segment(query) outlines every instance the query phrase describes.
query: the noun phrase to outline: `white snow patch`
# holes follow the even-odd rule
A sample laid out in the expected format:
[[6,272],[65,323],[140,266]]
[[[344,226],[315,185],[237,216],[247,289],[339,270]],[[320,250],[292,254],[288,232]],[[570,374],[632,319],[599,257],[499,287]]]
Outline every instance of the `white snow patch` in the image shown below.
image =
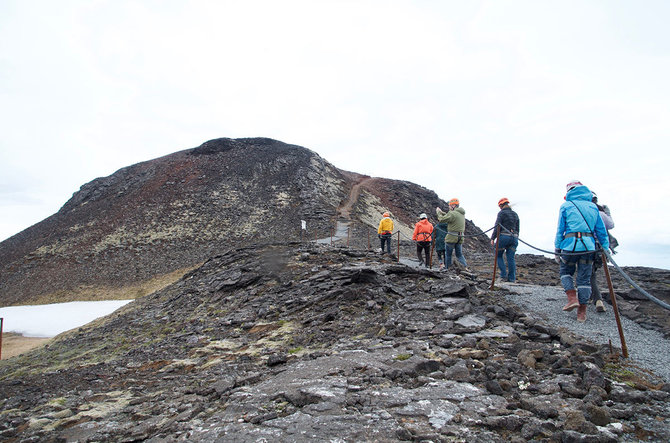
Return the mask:
[[4,307],[0,309],[0,318],[3,318],[3,331],[17,333],[29,337],[53,337],[65,331],[82,326],[96,319],[110,314],[133,300],[113,300],[109,301],[82,301],[42,305]]

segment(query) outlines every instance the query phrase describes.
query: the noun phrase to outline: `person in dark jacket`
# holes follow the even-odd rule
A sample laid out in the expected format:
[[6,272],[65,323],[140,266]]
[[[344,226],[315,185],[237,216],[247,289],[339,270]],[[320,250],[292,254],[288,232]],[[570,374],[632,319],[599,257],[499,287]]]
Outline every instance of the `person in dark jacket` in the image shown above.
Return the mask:
[[[597,283],[597,270],[602,267],[602,254],[596,253],[594,257],[591,278],[591,298],[596,308],[596,312],[607,312],[603,302],[601,293]],[[596,193],[592,191],[592,201],[597,207],[606,229],[608,233],[608,238],[610,242],[610,248],[613,252],[613,237],[609,232],[610,229],[614,228],[614,222],[609,209],[606,205],[599,205]]]
[[[499,269],[502,281],[516,282],[516,274],[515,255],[518,244],[519,228],[519,218],[515,211],[511,209],[509,200],[506,198],[501,198],[498,203],[500,210],[497,216],[495,224],[496,229],[494,229],[491,239],[491,244],[494,245],[498,234],[498,227],[500,232],[498,240],[497,265]],[[504,254],[507,259],[507,268],[503,257]]]
[[[438,222],[434,227],[434,232],[433,240],[435,245],[435,249],[437,256],[439,264],[439,269],[443,270],[445,266],[445,239],[448,232],[448,226],[446,222]],[[439,207],[436,209],[439,210]]]

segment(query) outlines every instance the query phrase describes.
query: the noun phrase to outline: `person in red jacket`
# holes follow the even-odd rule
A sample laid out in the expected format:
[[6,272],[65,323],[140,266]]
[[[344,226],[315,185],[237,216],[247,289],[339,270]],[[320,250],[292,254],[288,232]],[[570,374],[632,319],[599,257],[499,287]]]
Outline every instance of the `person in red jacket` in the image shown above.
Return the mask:
[[[432,240],[433,225],[427,220],[427,215],[423,213],[419,215],[420,221],[416,223],[412,239],[417,242],[417,254],[419,261],[419,266],[424,265],[428,267],[430,263],[430,248]],[[422,255],[422,250],[425,251],[425,263]]]

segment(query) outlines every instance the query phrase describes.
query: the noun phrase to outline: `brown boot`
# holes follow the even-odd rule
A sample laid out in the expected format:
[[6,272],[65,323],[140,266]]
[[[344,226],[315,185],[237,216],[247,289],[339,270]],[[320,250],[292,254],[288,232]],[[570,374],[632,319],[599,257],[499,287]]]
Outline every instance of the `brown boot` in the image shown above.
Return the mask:
[[579,306],[579,303],[577,297],[577,291],[574,289],[570,290],[565,291],[567,295],[568,299],[568,303],[563,307],[563,311],[571,311]]
[[586,321],[587,305],[585,304],[580,304],[577,311],[577,321],[582,323]]

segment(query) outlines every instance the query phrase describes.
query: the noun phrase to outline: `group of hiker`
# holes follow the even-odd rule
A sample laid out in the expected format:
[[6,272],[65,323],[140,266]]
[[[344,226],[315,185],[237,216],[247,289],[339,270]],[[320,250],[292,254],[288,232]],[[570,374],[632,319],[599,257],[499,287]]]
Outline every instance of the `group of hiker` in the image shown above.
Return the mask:
[[[616,239],[607,232],[615,226],[607,205],[599,204],[596,194],[576,179],[566,185],[565,201],[560,207],[558,225],[555,240],[555,257],[558,264],[561,283],[569,301],[563,308],[564,312],[577,309],[577,321],[584,322],[589,301],[593,301],[597,312],[606,312],[596,280],[596,272],[603,264],[598,248],[614,250],[617,244]],[[440,270],[446,270],[452,267],[454,254],[458,262],[467,270],[467,262],[462,249],[465,236],[465,212],[457,198],[451,198],[446,211],[436,207],[437,225],[432,225],[425,212],[419,215],[419,221],[415,224],[412,240],[415,241],[419,266],[430,266],[431,246],[436,250]],[[504,197],[498,201],[499,210],[491,238],[491,246],[497,246],[496,262],[502,281],[516,283],[516,269],[515,256],[519,238],[519,216],[511,207],[509,199]],[[378,229],[382,252],[391,254],[390,244],[394,226],[389,212],[385,212]],[[576,272],[576,287],[574,280]]]

